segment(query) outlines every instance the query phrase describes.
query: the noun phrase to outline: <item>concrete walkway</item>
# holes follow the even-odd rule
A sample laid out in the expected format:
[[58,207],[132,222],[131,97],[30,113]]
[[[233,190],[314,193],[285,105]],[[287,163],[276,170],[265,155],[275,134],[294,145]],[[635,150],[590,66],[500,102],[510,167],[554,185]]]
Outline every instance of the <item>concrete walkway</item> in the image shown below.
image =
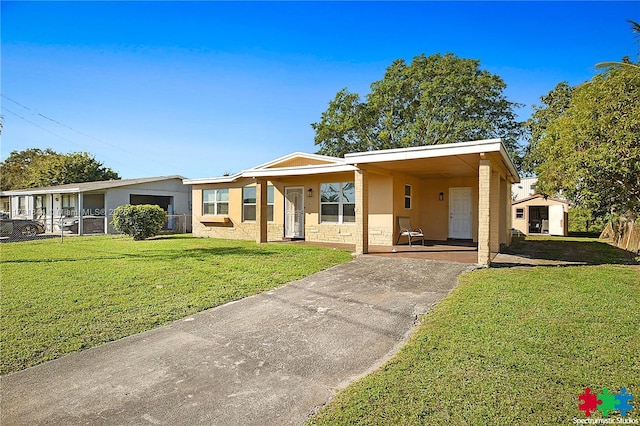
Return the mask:
[[194,425],[300,425],[341,388],[389,359],[407,339],[419,314],[426,312],[456,286],[457,274],[474,268],[469,265],[400,258],[361,256],[353,261],[316,274],[273,291],[209,310],[160,328],[65,357],[1,378],[1,424],[103,425]]

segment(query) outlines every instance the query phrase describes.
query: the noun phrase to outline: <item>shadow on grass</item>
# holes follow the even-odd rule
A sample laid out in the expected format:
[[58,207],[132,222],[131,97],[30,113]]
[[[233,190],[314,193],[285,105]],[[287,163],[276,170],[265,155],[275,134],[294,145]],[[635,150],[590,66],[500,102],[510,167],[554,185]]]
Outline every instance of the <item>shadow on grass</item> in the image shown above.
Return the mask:
[[580,241],[580,239],[564,239],[560,238],[554,239],[515,239],[509,247],[503,251],[503,253],[527,258],[563,262],[570,264],[600,265],[606,264],[638,265],[634,254],[600,241],[588,240]]
[[183,249],[159,250],[130,253],[115,253],[110,255],[102,256],[97,255],[68,258],[50,259],[51,258],[35,259],[24,259],[4,260],[0,263],[6,264],[17,263],[45,263],[66,262],[97,261],[127,259],[133,261],[173,261],[179,258],[205,261],[217,256],[235,256],[245,258],[260,258],[279,254],[278,252],[264,249],[247,248],[238,246],[231,246],[229,247],[197,248]]

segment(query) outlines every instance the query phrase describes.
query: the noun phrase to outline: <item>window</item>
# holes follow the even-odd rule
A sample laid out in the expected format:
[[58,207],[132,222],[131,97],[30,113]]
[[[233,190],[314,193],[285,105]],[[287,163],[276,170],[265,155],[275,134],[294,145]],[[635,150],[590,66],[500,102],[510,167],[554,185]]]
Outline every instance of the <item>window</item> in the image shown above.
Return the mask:
[[[243,188],[243,221],[256,221],[256,194],[257,186],[248,186]],[[273,222],[274,218],[274,187],[270,185],[267,188],[267,221]]]
[[524,217],[524,209],[522,208],[517,208],[516,211],[516,219],[523,219]]
[[243,221],[256,221],[256,186],[251,186],[249,187],[243,187]]
[[66,216],[76,216],[76,198],[74,194],[62,194],[62,214]]
[[229,209],[229,188],[224,188],[226,189],[203,190],[203,215],[228,215]]
[[404,208],[407,209],[411,209],[412,201],[412,189],[411,185],[406,184],[405,186],[404,195]]
[[35,205],[35,216],[38,218],[45,216],[46,216],[46,211],[45,196],[43,195],[39,195],[34,197]]
[[267,221],[272,222],[274,221],[274,187],[272,186],[268,186],[267,189]]
[[17,214],[20,215],[26,215],[27,211],[26,202],[26,196],[19,196],[17,202],[18,200],[18,207]]
[[353,182],[346,182],[344,183],[323,183],[320,187],[321,210],[320,221],[332,223],[355,223],[355,187]]

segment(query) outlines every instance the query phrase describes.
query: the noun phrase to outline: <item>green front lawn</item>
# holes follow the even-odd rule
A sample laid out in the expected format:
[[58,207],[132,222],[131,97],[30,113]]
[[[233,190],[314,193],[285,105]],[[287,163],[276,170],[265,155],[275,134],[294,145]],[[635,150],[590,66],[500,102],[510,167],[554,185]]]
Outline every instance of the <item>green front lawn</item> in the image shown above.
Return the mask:
[[0,245],[1,301],[1,321],[0,373],[6,374],[70,353],[162,325],[199,311],[271,289],[350,259],[350,254],[344,251],[289,244],[270,244],[258,245],[252,242],[193,238],[185,236],[161,237],[146,241],[137,241],[127,238],[105,236],[45,240]]
[[[427,315],[410,341],[393,360],[381,369],[350,386],[342,392],[309,423],[318,425],[379,424],[419,425],[423,424],[444,425],[508,425],[573,424],[573,418],[584,419],[584,414],[578,410],[578,397],[588,386],[597,394],[607,387],[614,393],[625,387],[634,394],[635,408],[628,416],[640,419],[640,405],[637,400],[640,393],[640,267],[604,263],[608,259],[619,259],[621,263],[633,262],[633,257],[605,244],[590,240],[547,239],[520,241],[514,248],[532,253],[544,246],[553,252],[573,258],[576,251],[580,251],[593,266],[548,267],[478,270],[460,277],[460,285]],[[592,418],[602,417],[600,412],[594,412]]]

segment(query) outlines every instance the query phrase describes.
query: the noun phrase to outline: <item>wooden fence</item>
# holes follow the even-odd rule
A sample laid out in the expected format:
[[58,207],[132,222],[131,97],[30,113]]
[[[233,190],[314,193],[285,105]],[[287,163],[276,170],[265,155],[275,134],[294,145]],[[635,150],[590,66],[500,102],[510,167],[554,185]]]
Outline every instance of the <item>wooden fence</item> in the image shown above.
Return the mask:
[[605,227],[600,236],[600,238],[605,240],[619,248],[635,253],[640,253],[640,225],[633,222],[621,219],[615,223],[609,222]]

